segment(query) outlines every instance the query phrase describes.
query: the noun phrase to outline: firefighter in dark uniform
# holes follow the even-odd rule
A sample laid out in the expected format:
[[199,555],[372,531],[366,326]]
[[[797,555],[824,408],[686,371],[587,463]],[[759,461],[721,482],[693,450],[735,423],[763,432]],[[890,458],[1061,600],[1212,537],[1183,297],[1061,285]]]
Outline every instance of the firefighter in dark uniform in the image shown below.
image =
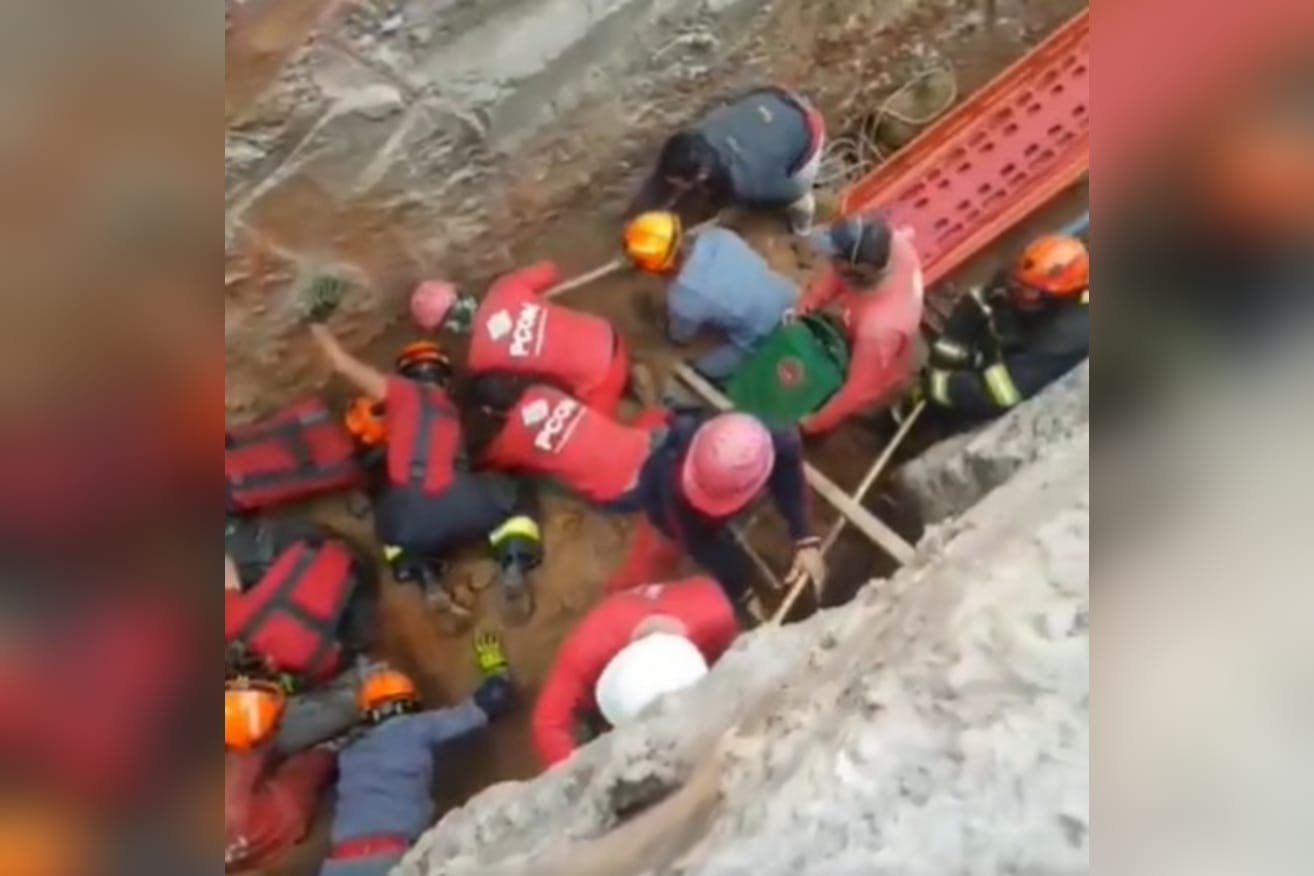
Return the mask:
[[984,291],[976,290],[960,299],[946,321],[943,331],[932,347],[930,362],[921,386],[924,396],[933,407],[962,419],[979,420],[996,416],[1035,394],[1080,363],[1089,355],[1089,256],[1085,245],[1075,237],[1049,234],[1030,243],[1010,270],[1001,271]]
[[443,560],[462,547],[487,538],[498,564],[497,594],[503,618],[512,624],[526,621],[534,609],[528,573],[543,560],[535,494],[530,483],[493,472],[471,472],[457,409],[445,389],[453,373],[449,360],[432,341],[419,341],[405,347],[396,359],[394,374],[388,375],[346,352],[325,325],[312,323],[311,330],[332,367],[370,400],[363,411],[359,404],[352,409],[361,420],[372,411],[382,418],[373,433],[383,440],[375,467],[378,473],[372,497],[376,533],[398,581],[420,581],[432,595],[444,592],[437,585]]

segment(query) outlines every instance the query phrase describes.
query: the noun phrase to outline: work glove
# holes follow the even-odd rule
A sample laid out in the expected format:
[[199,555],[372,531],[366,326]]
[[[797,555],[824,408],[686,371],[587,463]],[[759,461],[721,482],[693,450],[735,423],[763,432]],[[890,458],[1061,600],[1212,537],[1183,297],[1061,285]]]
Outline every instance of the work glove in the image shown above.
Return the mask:
[[506,674],[509,668],[502,645],[501,637],[496,633],[485,631],[476,635],[473,643],[477,665],[482,676],[486,678],[501,674]]
[[803,540],[797,543],[792,564],[784,582],[789,587],[795,586],[801,576],[805,576],[811,580],[814,587],[820,585],[824,581],[826,573],[826,564],[821,551],[820,540],[814,537]]
[[320,275],[311,280],[305,293],[304,318],[309,324],[322,324],[335,312],[347,288],[347,284],[342,278],[331,275]]
[[514,687],[505,674],[498,674],[485,679],[473,693],[472,698],[473,702],[486,716],[490,722],[494,721],[512,711],[516,705],[517,695]]

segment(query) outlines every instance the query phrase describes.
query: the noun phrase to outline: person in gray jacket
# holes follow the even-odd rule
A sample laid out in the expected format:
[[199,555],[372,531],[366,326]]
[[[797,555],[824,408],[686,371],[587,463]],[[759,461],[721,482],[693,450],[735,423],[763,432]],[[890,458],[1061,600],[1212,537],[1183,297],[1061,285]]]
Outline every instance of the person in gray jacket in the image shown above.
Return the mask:
[[695,361],[695,369],[715,383],[728,379],[760,341],[778,326],[786,310],[794,306],[797,290],[792,281],[770,269],[765,259],[735,232],[721,227],[708,227],[686,238],[680,218],[670,211],[655,211],[638,215],[627,224],[623,238],[627,255],[639,269],[669,278],[666,295],[668,334],[678,344],[689,344],[703,327],[715,328],[724,334],[724,342]]
[[825,139],[825,125],[820,113],[803,98],[783,88],[769,86],[753,90],[727,105],[716,109],[693,126],[670,137],[663,146],[656,167],[630,206],[627,217],[654,210],[673,210],[688,218],[734,206],[786,209],[791,230],[800,235],[809,232],[816,206],[812,191],[820,165]]
[[482,635],[475,644],[484,680],[469,699],[451,708],[420,711],[415,685],[407,676],[393,670],[379,671],[368,679],[361,688],[360,703],[368,727],[340,751],[338,758],[337,800],[330,828],[330,850],[319,876],[384,876],[394,868],[417,837],[432,824],[433,813],[431,791],[435,753],[441,745],[482,728],[514,708],[515,696],[498,639]]

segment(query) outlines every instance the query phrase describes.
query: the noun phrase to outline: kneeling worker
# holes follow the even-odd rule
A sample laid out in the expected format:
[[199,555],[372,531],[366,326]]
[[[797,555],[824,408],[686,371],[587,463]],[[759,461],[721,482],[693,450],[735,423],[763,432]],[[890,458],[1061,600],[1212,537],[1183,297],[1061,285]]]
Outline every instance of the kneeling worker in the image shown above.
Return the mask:
[[923,392],[931,404],[969,420],[994,417],[1037,393],[1089,356],[1089,256],[1085,245],[1075,237],[1047,235],[1029,244],[1009,272],[1000,272],[984,292],[974,292],[960,298],[931,350],[931,363],[923,381]]
[[647,584],[607,596],[579,621],[558,650],[533,710],[532,731],[535,748],[546,766],[567,758],[577,747],[580,730],[590,728],[597,713],[612,727],[626,724],[660,696],[695,684],[730,646],[739,632],[732,608],[716,582],[703,576],[667,583]]
[[666,299],[669,338],[677,344],[690,344],[702,328],[712,328],[725,333],[725,343],[695,360],[695,369],[715,383],[727,379],[758,344],[778,326],[784,313],[794,305],[797,291],[792,281],[770,269],[765,259],[734,231],[713,226],[686,237],[680,218],[673,212],[648,212],[636,217],[625,226],[623,242],[626,254],[639,270],[669,278]]
[[911,229],[899,228],[893,234],[880,218],[857,216],[840,219],[813,239],[813,245],[831,260],[800,298],[796,310],[801,315],[820,310],[833,302],[851,349],[850,361],[843,385],[817,410],[802,420],[799,427],[808,435],[826,432],[862,409],[896,402],[916,370],[916,349],[923,310],[923,285],[920,265]]
[[332,367],[383,408],[383,430],[386,434],[383,482],[374,501],[375,528],[398,577],[411,577],[415,568],[444,560],[454,549],[487,537],[499,562],[498,596],[510,622],[522,622],[533,609],[527,573],[543,559],[539,528],[532,515],[532,493],[524,484],[492,472],[470,472],[458,412],[445,389],[452,367],[434,343],[422,341],[408,346],[397,359],[397,374],[389,376],[345,351],[324,324],[313,324],[311,330]]
[[[816,208],[812,189],[820,167],[825,138],[825,125],[821,115],[806,99],[781,87],[764,87],[753,90],[732,103],[714,111],[691,128],[675,134],[663,145],[656,167],[632,203],[627,216],[653,210],[678,210],[687,216],[690,208],[700,207],[712,214],[731,206],[786,208],[791,230],[800,235],[808,231]],[[689,204],[690,199],[701,199],[701,204]]]
[[457,334],[470,335],[466,370],[475,375],[492,372],[531,377],[555,384],[599,410],[613,416],[629,381],[629,357],[625,341],[609,322],[599,316],[556,305],[541,296],[559,280],[558,267],[546,260],[505,275],[494,282],[481,301],[459,292],[453,284],[438,280],[421,283],[411,297],[411,313],[421,328],[431,332],[441,327]]
[[454,707],[421,711],[416,687],[406,675],[388,669],[367,679],[360,692],[360,706],[368,727],[340,751],[338,763],[337,801],[330,829],[331,849],[319,876],[384,876],[396,866],[415,839],[431,825],[433,813],[432,791],[434,758],[441,745],[484,727],[513,709],[515,697],[499,642],[483,637],[477,643],[482,682],[469,699]]

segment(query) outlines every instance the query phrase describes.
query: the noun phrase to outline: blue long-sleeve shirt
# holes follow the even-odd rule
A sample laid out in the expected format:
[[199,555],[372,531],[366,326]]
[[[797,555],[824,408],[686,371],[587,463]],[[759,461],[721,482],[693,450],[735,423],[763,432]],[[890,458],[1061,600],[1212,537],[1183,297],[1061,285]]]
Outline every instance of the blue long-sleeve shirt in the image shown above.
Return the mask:
[[336,805],[331,826],[331,840],[334,844],[365,837],[401,835],[412,843],[431,823],[433,811],[431,792],[435,750],[446,742],[486,726],[488,717],[470,699],[460,705],[391,718],[368,730],[339,753]]
[[[714,577],[732,599],[738,599],[749,587],[750,564],[747,558],[733,537],[726,520],[709,518],[694,508],[679,491],[680,469],[695,431],[710,415],[700,412],[680,412],[672,421],[666,439],[651,454],[641,470],[637,488],[609,508],[620,511],[641,511],[662,534],[678,543],[701,566]],[[766,487],[785,521],[791,538],[799,542],[808,536],[808,495],[803,470],[803,454],[801,440],[796,428],[770,429],[775,451],[775,462]]]
[[797,289],[791,281],[770,269],[766,261],[745,241],[729,229],[714,227],[698,232],[685,260],[667,292],[668,327],[671,339],[680,344],[689,343],[702,327],[712,327],[724,333],[727,342],[698,359],[694,366],[709,378],[719,381],[728,377],[757,343],[779,325],[784,311],[794,305]]

